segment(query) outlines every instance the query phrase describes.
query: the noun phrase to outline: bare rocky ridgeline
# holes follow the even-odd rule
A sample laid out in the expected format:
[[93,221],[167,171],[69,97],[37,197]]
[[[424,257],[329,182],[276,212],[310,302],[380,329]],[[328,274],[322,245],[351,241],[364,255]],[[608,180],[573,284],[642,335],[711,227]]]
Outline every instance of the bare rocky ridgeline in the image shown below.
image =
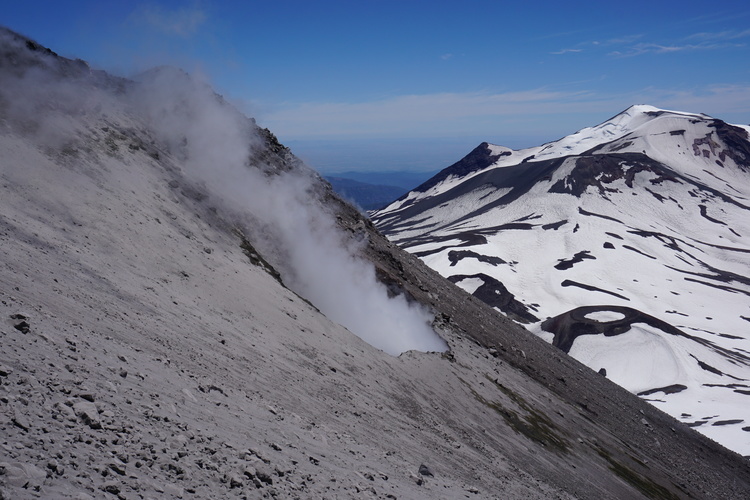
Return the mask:
[[[0,139],[0,248],[0,346],[0,497],[10,499],[43,498],[540,498],[749,498],[750,468],[745,460],[664,414],[534,336],[458,288],[382,237],[356,210],[338,200],[322,182],[316,193],[337,216],[340,228],[354,240],[368,242],[363,251],[393,293],[403,293],[430,308],[436,329],[451,348],[447,353],[407,352],[396,358],[374,348],[331,321],[307,301],[282,285],[270,268],[277,256],[252,254],[252,242],[241,237],[234,219],[181,175],[178,160],[131,116],[113,113],[77,117],[78,139],[58,149],[41,147],[3,118]],[[302,169],[268,131],[258,131],[263,141],[255,157],[270,169]],[[15,69],[24,58],[55,58],[34,44],[15,37]],[[0,74],[9,71],[6,46]]]

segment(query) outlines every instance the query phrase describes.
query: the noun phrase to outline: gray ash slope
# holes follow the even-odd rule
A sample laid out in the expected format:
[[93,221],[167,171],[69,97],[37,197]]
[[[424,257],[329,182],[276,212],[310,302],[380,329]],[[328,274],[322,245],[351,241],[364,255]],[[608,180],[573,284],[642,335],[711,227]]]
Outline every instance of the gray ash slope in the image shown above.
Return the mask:
[[[705,115],[663,110],[639,104],[600,124],[543,146],[516,151],[484,143],[459,162],[372,216],[373,221],[387,236],[450,279],[597,371],[603,368],[611,379],[634,393],[642,394],[658,407],[744,455],[750,455],[750,275],[750,140],[750,127],[731,125]],[[679,393],[659,391],[661,387],[685,387]]]
[[[273,246],[280,239],[256,213],[239,213],[217,196],[209,179],[195,180],[181,148],[191,141],[171,140],[121,98],[139,84],[90,72],[86,66],[59,58],[16,34],[3,33],[0,156],[1,201],[0,330],[0,491],[4,498],[581,498],[743,498],[750,495],[750,469],[745,461],[609,382],[498,314],[383,238],[358,212],[335,196],[267,132],[247,121],[251,171],[292,184],[304,176],[308,205],[334,214],[342,234],[370,261],[388,288],[428,307],[451,351],[443,354],[411,351],[395,357],[376,349],[326,317],[312,303],[283,285],[294,280],[284,270],[284,255],[294,249]],[[44,117],[20,113],[34,108],[34,99],[20,107],[20,82],[31,73],[52,85],[38,98]],[[92,92],[107,96],[89,107]],[[42,100],[50,94],[68,101]],[[74,74],[59,71],[72,63]]]

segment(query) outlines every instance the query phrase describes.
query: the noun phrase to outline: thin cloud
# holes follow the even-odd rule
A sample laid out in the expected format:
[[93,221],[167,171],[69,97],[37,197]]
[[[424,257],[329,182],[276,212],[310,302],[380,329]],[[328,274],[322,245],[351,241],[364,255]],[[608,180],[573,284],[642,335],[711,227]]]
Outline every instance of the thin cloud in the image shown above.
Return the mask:
[[746,47],[745,43],[738,42],[742,39],[750,37],[750,29],[740,31],[732,30],[717,32],[700,32],[671,41],[661,42],[663,43],[643,41],[644,35],[640,34],[625,35],[600,41],[598,40],[582,42],[572,49],[565,49],[550,53],[556,55],[572,52],[582,51],[584,48],[593,50],[598,49],[608,49],[607,56],[614,57],[632,57],[647,54],[664,54],[693,51],[702,51],[732,49]]
[[571,36],[593,31],[593,29],[587,29],[583,30],[576,30],[560,32],[552,33],[546,33],[546,34],[530,38],[531,41],[538,41],[551,39],[556,38]]
[[626,35],[615,38],[609,39],[604,42],[603,45],[616,45],[629,44],[643,38],[644,34],[635,34],[631,35]]
[[316,136],[341,136],[364,135],[413,136],[438,132],[453,134],[458,130],[462,133],[480,127],[480,123],[500,116],[507,117],[529,114],[539,114],[570,111],[575,109],[575,102],[587,96],[587,91],[558,91],[546,89],[533,89],[525,91],[498,93],[480,92],[458,93],[440,93],[420,95],[404,95],[381,100],[355,103],[331,102],[290,103],[270,112],[261,118],[265,126],[269,126],[281,136],[311,137]]
[[740,48],[745,46],[745,44],[729,43],[707,43],[683,44],[674,44],[640,43],[624,49],[621,51],[612,51],[607,55],[615,57],[632,57],[650,53],[657,54],[665,54],[678,52],[716,50],[736,48]]
[[549,54],[556,55],[561,55],[569,53],[579,53],[588,50],[592,50],[619,45],[631,44],[642,38],[643,34],[635,34],[631,35],[626,35],[601,41],[602,40],[594,40],[582,42],[575,44],[573,48],[562,49],[558,51],[552,52]]
[[661,107],[697,112],[704,112],[712,116],[717,117],[726,114],[750,113],[750,85],[724,85],[716,84],[701,89],[681,90],[660,90],[652,89],[648,91],[653,95],[652,102]]
[[692,39],[697,40],[734,40],[742,38],[750,37],[750,29],[742,31],[732,30],[717,32],[704,32],[696,33],[687,37],[688,40]]
[[169,35],[174,35],[186,38],[194,35],[207,19],[205,11],[196,5],[171,10],[155,5],[143,5],[134,11],[131,17],[134,21],[147,26],[161,33]]
[[560,55],[568,53],[578,53],[583,52],[583,49],[563,49],[558,51],[552,52],[549,54],[556,55]]
[[[366,136],[371,137],[415,137],[506,134],[540,132],[550,129],[560,116],[579,116],[587,114],[610,114],[636,103],[645,103],[664,108],[706,113],[716,117],[729,116],[740,116],[739,121],[748,121],[743,117],[750,112],[750,85],[715,85],[708,87],[685,89],[665,89],[647,88],[628,93],[608,94],[588,90],[562,91],[543,88],[524,91],[499,93],[481,92],[459,93],[444,93],[398,96],[382,100],[355,103],[337,102],[289,103],[258,117],[264,126],[270,127],[281,137],[309,138]],[[521,123],[526,128],[520,131]]]
[[731,22],[735,22],[739,19],[750,16],[750,11],[739,12],[735,9],[733,10],[726,10],[714,12],[704,13],[702,15],[676,22],[677,25],[689,25],[698,24],[702,26],[710,24],[718,24],[725,25]]

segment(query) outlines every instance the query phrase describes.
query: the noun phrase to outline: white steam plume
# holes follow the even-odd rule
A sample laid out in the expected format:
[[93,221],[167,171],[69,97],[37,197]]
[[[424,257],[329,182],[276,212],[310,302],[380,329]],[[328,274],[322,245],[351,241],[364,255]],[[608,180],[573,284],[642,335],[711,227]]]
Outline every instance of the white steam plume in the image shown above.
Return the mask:
[[357,256],[356,249],[346,242],[334,219],[312,194],[312,176],[301,169],[274,175],[267,175],[257,168],[247,168],[252,145],[259,140],[250,121],[215,95],[208,85],[177,70],[163,69],[150,73],[131,96],[160,138],[181,156],[188,177],[205,185],[209,192],[240,213],[249,213],[266,228],[269,237],[286,258],[280,270],[287,284],[310,301],[331,319],[339,323],[372,345],[394,355],[408,350],[443,351],[448,347],[429,325],[430,315],[419,306],[411,306],[402,295],[389,299],[386,287],[377,280],[373,264]]
[[132,111],[129,127],[142,120],[181,162],[184,174],[195,182],[204,184],[213,198],[220,200],[235,212],[249,215],[263,238],[255,243],[263,250],[283,255],[279,267],[286,284],[313,303],[325,314],[374,346],[395,355],[407,350],[442,351],[448,347],[429,325],[430,315],[420,307],[409,305],[403,296],[389,298],[386,287],[377,280],[371,263],[358,256],[353,243],[348,243],[331,215],[314,195],[313,173],[304,168],[269,176],[260,169],[247,166],[253,147],[263,146],[253,123],[215,94],[207,84],[178,70],[164,68],[148,72],[137,86],[90,70],[84,63],[59,59],[40,50],[27,52],[25,39],[0,29],[0,128],[31,135],[44,147],[57,150],[87,139],[86,119],[121,115],[123,106]]

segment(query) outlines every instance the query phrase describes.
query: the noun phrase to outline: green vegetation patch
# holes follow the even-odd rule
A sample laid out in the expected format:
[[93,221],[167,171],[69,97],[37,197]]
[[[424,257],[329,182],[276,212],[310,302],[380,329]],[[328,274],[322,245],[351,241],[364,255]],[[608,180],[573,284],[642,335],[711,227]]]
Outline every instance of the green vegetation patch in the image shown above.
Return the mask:
[[599,447],[596,448],[597,453],[609,463],[609,468],[622,479],[634,487],[649,498],[657,500],[679,500],[680,497],[661,485],[648,478],[643,476],[627,466],[613,459],[607,451]]
[[533,408],[519,395],[485,374],[485,377],[518,406],[525,414],[521,414],[503,406],[497,402],[487,400],[464,382],[478,401],[497,412],[514,431],[525,436],[531,440],[560,453],[568,451],[570,446],[568,442],[562,435],[561,431],[547,416]]

